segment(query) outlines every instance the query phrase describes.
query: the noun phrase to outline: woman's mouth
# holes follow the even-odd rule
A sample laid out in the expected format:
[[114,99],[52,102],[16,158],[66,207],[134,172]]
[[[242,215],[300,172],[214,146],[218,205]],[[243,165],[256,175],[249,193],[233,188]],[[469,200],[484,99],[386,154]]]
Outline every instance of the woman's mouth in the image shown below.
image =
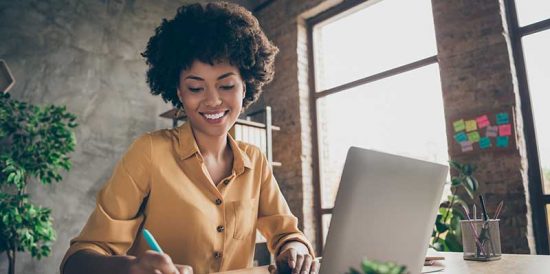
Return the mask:
[[226,110],[226,111],[213,112],[205,113],[200,112],[201,115],[210,123],[214,123],[221,122],[222,119],[226,116],[229,111],[230,110]]

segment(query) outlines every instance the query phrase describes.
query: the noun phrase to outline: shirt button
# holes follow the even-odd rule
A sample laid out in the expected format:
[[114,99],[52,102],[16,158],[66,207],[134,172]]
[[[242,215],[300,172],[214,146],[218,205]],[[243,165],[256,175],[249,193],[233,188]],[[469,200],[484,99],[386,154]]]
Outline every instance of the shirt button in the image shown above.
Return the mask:
[[222,257],[222,253],[220,252],[216,252],[218,251],[214,252],[214,257],[218,259],[220,259]]
[[217,227],[217,231],[219,232],[223,232],[224,230],[224,226],[221,226],[221,225]]
[[221,205],[222,204],[222,200],[220,199],[216,199],[215,202],[216,205]]

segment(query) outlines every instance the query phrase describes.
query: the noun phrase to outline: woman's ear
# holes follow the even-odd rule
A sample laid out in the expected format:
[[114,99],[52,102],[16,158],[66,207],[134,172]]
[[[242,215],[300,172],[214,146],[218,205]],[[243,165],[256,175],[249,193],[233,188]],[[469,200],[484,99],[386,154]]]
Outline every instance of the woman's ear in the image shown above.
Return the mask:
[[180,102],[183,103],[183,101],[181,97],[181,93],[179,87],[177,89],[177,96]]

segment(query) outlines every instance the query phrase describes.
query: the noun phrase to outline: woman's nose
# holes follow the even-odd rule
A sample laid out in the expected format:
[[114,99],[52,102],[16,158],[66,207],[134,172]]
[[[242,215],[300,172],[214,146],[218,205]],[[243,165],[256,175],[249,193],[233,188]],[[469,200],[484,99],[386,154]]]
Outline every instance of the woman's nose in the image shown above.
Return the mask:
[[214,88],[208,88],[206,92],[205,105],[211,107],[215,107],[221,104],[222,102],[221,98],[219,95],[218,91]]

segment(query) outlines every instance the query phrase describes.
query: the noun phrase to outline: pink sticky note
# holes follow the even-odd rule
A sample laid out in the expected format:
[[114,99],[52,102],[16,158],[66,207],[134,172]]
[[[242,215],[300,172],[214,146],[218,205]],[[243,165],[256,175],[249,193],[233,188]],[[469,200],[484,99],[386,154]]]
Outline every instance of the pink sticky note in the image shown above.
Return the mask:
[[478,125],[478,128],[482,128],[486,127],[490,125],[490,121],[488,119],[487,115],[483,115],[478,117],[477,116],[476,121]]
[[499,135],[502,136],[510,136],[511,134],[511,125],[509,124],[499,125]]

